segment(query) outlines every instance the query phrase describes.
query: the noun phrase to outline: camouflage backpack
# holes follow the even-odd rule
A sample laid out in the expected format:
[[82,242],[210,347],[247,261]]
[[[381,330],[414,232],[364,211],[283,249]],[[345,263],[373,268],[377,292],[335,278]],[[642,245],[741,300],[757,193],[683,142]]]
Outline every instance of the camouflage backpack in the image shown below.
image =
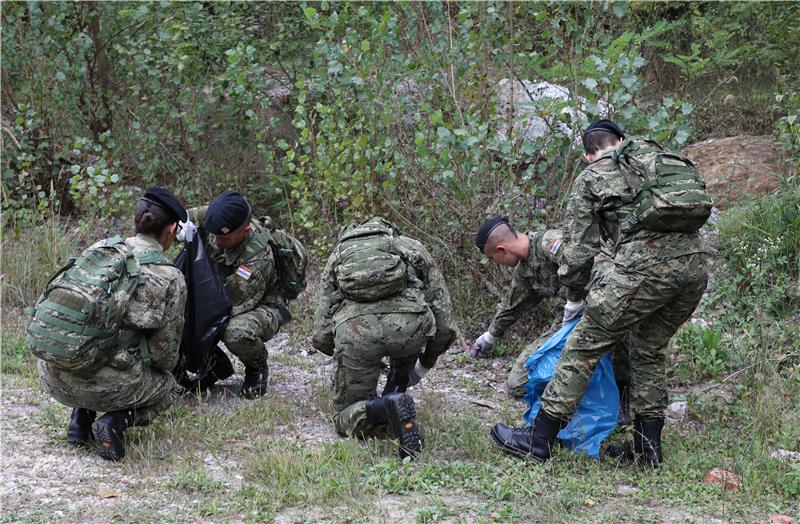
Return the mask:
[[307,287],[306,274],[308,259],[304,246],[299,240],[285,231],[274,227],[270,217],[262,217],[258,222],[268,231],[268,242],[273,252],[280,289],[281,296],[289,300],[295,299]]
[[709,218],[713,204],[713,200],[693,163],[689,159],[664,149],[657,142],[639,137],[629,137],[622,142],[615,155],[625,174],[630,187],[634,189],[634,210],[628,218],[626,226],[629,230],[645,229],[660,232],[693,232],[699,230]]
[[140,265],[154,263],[168,263],[161,253],[150,253],[136,257],[126,246],[122,237],[117,236],[98,242],[73,259],[52,276],[35,306],[28,311],[32,317],[26,332],[26,345],[34,356],[59,368],[81,374],[89,374],[111,360],[119,347],[137,344],[146,364],[150,359],[146,338],[131,330],[121,330],[121,323],[126,311],[128,302],[139,282]]
[[407,264],[394,244],[398,233],[392,224],[382,219],[373,219],[367,222],[351,227],[341,235],[337,246],[339,262],[334,271],[337,286],[348,299],[358,302],[373,302],[396,294],[407,288]]

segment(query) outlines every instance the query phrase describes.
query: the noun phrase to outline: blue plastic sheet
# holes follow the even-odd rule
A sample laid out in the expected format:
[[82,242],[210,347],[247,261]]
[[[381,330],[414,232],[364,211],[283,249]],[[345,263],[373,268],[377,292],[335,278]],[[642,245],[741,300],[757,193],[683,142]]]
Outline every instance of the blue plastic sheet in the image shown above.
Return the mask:
[[[557,438],[565,447],[579,453],[584,453],[594,458],[599,458],[601,442],[616,428],[619,405],[619,395],[613,372],[610,355],[605,355],[599,362],[591,378],[586,392],[569,424],[559,432]],[[542,394],[547,384],[552,378],[562,350],[569,335],[580,319],[580,317],[563,327],[529,357],[526,366],[528,373],[525,400],[529,407],[524,416],[527,428],[535,419],[540,407]]]

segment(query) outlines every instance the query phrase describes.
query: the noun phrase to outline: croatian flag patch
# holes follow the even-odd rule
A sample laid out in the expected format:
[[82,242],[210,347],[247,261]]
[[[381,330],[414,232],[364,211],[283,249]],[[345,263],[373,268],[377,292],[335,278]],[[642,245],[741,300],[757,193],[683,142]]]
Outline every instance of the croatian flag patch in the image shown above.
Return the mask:
[[555,239],[551,241],[548,247],[548,251],[553,254],[556,254],[562,242],[562,239],[558,238],[560,239]]
[[253,271],[242,265],[238,267],[236,271],[237,275],[238,275],[248,281],[251,276],[252,272]]

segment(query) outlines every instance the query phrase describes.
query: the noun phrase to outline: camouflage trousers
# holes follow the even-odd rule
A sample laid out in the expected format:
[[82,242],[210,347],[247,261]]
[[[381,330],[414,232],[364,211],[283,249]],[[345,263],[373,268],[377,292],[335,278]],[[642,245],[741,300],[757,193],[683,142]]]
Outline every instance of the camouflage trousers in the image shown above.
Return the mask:
[[[528,379],[528,371],[525,366],[530,356],[553,336],[561,327],[562,322],[559,317],[539,338],[525,347],[513,364],[506,381],[505,386],[507,394],[514,398],[521,398],[525,396]],[[627,336],[624,341],[618,344],[611,350],[613,369],[616,382],[621,385],[630,386],[630,372],[627,348],[629,344]]]
[[631,375],[631,410],[638,416],[644,418],[662,418],[667,404],[666,369],[666,352],[669,341],[678,329],[692,314],[704,292],[707,281],[706,254],[698,253],[672,259],[643,268],[630,268],[617,264],[613,271],[603,275],[590,290],[584,317],[571,334],[558,362],[554,376],[543,393],[542,408],[550,415],[566,420],[570,419],[583,395],[599,359],[628,337],[629,343],[628,352]]
[[241,360],[246,367],[259,367],[267,358],[268,354],[264,342],[270,339],[279,331],[281,315],[276,308],[261,305],[250,311],[232,317],[224,332],[221,340],[230,351]]
[[54,367],[42,361],[38,361],[42,390],[64,405],[74,408],[78,407],[100,412],[134,410],[134,425],[142,426],[150,424],[160,412],[166,409],[180,397],[182,389],[176,382],[171,373],[146,366],[138,357],[129,368],[119,369],[109,366],[103,367],[90,377],[83,377]]
[[336,328],[334,336],[335,343],[333,379],[333,419],[336,430],[341,436],[356,437],[373,434],[377,428],[367,421],[365,400],[375,395],[383,357],[389,357],[392,369],[402,373],[411,373],[419,355],[434,332],[435,322],[432,313],[428,311],[423,313],[390,313],[358,316],[341,323]]

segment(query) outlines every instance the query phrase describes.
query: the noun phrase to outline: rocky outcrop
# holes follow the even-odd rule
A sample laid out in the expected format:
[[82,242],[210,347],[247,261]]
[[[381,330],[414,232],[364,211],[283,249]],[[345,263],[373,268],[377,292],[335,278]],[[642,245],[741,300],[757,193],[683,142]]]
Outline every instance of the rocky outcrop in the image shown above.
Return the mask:
[[734,137],[711,139],[685,147],[683,153],[693,161],[714,197],[716,206],[722,209],[729,208],[744,198],[762,196],[777,188],[784,173],[783,156],[769,136],[738,136]]

